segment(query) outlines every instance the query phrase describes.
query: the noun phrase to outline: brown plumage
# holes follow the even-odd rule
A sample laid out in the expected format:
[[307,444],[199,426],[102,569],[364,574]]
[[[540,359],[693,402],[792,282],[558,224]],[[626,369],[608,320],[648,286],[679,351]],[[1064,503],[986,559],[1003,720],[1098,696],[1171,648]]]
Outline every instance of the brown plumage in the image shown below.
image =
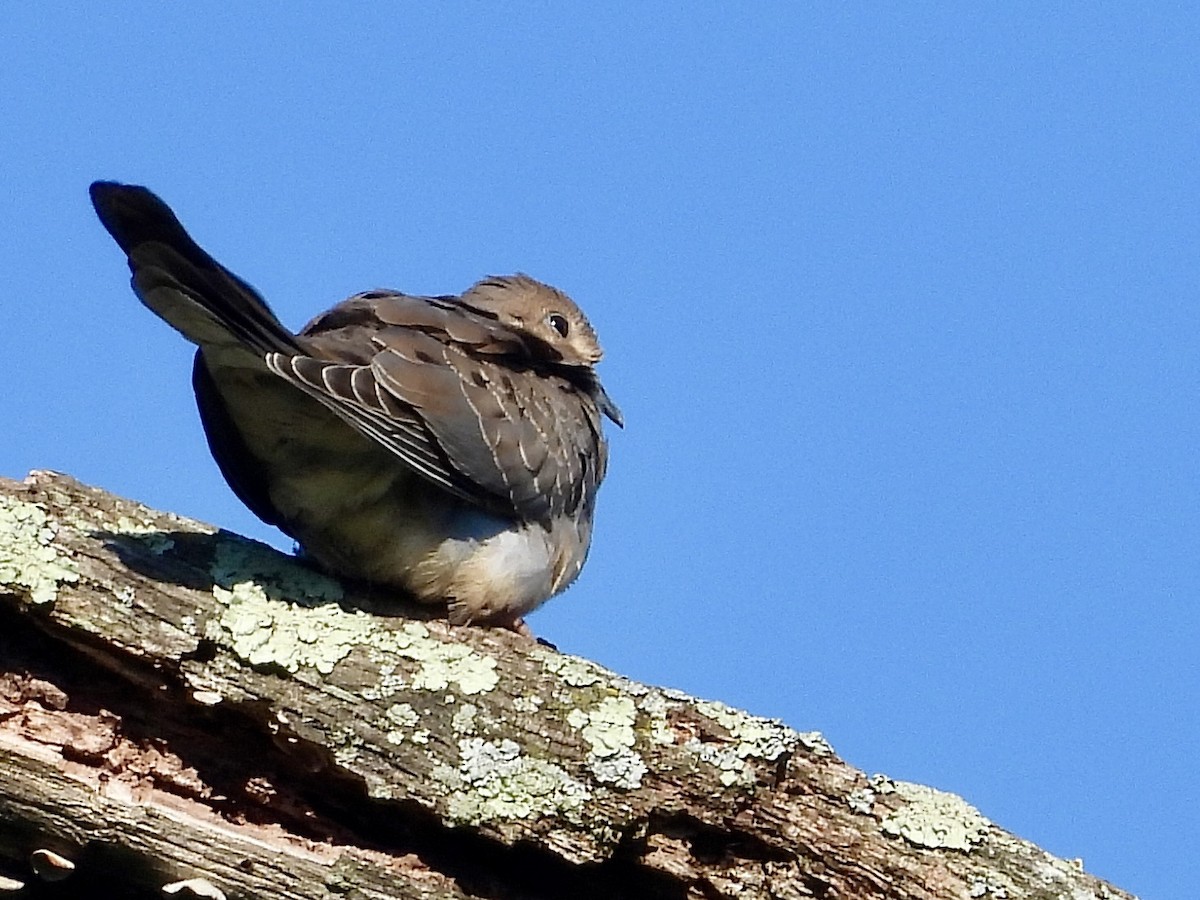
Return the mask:
[[607,446],[600,423],[602,413],[621,425],[620,413],[603,390],[593,368],[603,353],[583,312],[566,295],[525,275],[486,278],[459,296],[419,297],[381,289],[353,296],[317,317],[296,335],[284,328],[253,288],[214,261],[189,237],[168,207],[145,188],[98,181],[91,188],[92,201],[103,224],[128,256],[134,290],[146,305],[198,346],[193,369],[193,386],[211,450],[232,489],[259,517],[295,538],[309,556],[334,573],[402,589],[424,602],[446,602],[453,622],[481,621],[517,627],[521,616],[569,585],[578,575],[588,552],[596,493],[607,466]]

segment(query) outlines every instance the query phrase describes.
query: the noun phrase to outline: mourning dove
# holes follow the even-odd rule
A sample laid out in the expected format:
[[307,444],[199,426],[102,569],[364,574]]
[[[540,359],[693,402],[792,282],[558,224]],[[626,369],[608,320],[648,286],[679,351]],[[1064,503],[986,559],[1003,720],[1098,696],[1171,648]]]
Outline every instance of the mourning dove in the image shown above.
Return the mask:
[[600,416],[624,424],[594,372],[602,352],[589,320],[568,296],[523,274],[483,279],[459,296],[421,297],[380,289],[353,296],[316,317],[296,335],[284,328],[255,289],[213,260],[192,240],[166,204],[144,187],[97,181],[89,190],[100,221],[128,256],[134,290],[143,303],[197,346],[192,383],[211,452],[235,494],[260,518],[291,536],[311,559],[329,572],[404,591],[423,602],[446,603],[451,623],[481,622],[522,629],[521,617],[574,582],[590,546],[596,494],[608,462]]

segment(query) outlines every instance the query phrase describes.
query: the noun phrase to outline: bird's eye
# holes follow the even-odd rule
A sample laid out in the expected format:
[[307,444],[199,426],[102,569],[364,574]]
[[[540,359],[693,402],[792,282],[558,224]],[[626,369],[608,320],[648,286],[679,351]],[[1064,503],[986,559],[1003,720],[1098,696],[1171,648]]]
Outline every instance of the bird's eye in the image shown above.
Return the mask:
[[551,313],[546,320],[551,327],[563,338],[567,337],[569,330],[569,324],[566,318],[560,314],[556,313]]

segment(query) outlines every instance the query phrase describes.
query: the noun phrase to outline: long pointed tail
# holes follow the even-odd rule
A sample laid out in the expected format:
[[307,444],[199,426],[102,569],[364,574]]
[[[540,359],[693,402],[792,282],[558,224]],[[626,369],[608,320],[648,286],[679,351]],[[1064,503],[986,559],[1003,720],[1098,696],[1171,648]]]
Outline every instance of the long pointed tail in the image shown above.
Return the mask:
[[259,294],[251,286],[220,265],[192,240],[169,207],[145,187],[98,180],[89,187],[91,199],[102,224],[128,256],[133,288],[143,303],[194,343],[203,346],[227,346],[240,344],[260,356],[270,352],[301,353],[294,335],[282,325]]

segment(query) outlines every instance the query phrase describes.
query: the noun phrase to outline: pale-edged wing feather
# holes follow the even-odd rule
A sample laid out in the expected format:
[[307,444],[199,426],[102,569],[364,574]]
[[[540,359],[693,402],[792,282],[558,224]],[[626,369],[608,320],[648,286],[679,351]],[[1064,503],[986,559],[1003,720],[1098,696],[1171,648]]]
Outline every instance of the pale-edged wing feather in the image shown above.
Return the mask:
[[[319,401],[353,427],[395,454],[415,471],[454,494],[483,507],[530,520],[545,520],[556,515],[571,515],[590,502],[603,475],[606,455],[595,404],[587,394],[562,375],[536,369],[522,338],[499,323],[448,298],[424,298],[380,291],[355,296],[312,322],[302,333],[321,357],[339,357],[339,361],[274,353],[266,358],[271,369]],[[343,361],[342,343],[358,358],[352,365]],[[376,352],[367,360],[361,349],[368,341]]]

